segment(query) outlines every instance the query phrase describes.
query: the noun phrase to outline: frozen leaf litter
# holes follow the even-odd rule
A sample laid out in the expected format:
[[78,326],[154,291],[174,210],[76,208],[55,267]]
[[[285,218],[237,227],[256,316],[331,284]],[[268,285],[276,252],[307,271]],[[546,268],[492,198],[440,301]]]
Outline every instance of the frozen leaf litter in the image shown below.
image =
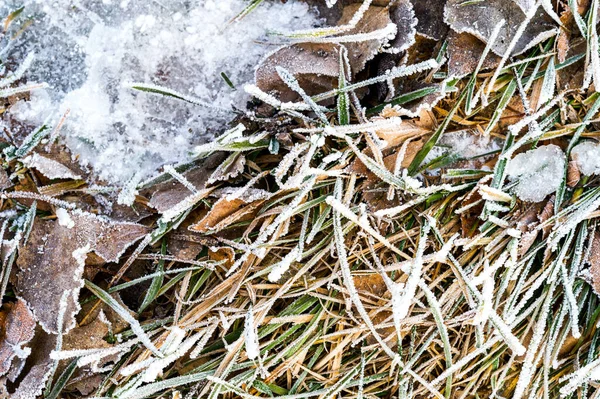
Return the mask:
[[433,1],[429,5],[411,0],[168,2],[42,2],[0,4],[4,14],[0,39],[1,154],[0,183],[0,397],[23,398],[286,397],[385,397],[488,398],[585,397],[597,396],[599,360],[598,262],[600,199],[597,128],[600,100],[596,87],[599,66],[596,28],[598,1],[570,2],[494,0],[483,2]]

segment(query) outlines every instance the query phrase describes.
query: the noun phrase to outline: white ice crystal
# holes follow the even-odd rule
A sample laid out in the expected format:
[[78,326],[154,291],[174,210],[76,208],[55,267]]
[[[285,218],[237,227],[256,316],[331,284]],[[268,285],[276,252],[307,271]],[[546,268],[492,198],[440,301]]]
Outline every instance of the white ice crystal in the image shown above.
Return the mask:
[[74,221],[71,217],[68,211],[62,208],[57,208],[56,210],[56,214],[58,222],[61,226],[64,226],[70,229],[74,227],[75,226],[75,222]]
[[444,134],[428,154],[423,163],[426,164],[441,156],[449,156],[458,159],[468,159],[481,156],[500,149],[500,145],[498,141],[491,137],[487,136],[482,136],[471,130],[461,130]]
[[48,178],[53,179],[79,179],[82,177],[72,171],[67,167],[56,161],[36,153],[35,153],[23,159],[23,164],[30,168],[34,168]]
[[[311,28],[320,24],[308,5],[300,1],[280,2],[265,2],[240,20],[232,21],[248,4],[245,0],[138,1],[109,2],[60,0],[49,2],[38,0],[0,2],[0,15],[6,15],[9,11],[25,5],[23,15],[31,16],[35,22],[20,37],[11,50],[11,56],[21,60],[33,50],[37,57],[24,77],[31,82],[48,82],[51,88],[34,92],[30,100],[12,107],[17,119],[39,125],[50,113],[57,119],[70,110],[61,134],[70,148],[83,164],[90,164],[99,177],[113,183],[125,183],[138,170],[146,178],[164,164],[186,161],[193,145],[208,141],[234,117],[233,108],[243,109],[248,98],[242,87],[253,79],[254,68],[263,56],[275,48],[264,41],[267,31],[282,31]],[[156,84],[202,100],[205,106],[192,104],[131,89],[125,84],[132,81]],[[220,74],[225,73],[238,90],[231,89]]]
[[246,315],[244,327],[244,340],[246,347],[246,351],[248,359],[253,359],[257,358],[260,354],[260,348],[258,340],[258,334],[256,326],[254,324],[254,318],[252,308],[250,308]]
[[581,173],[588,175],[600,174],[600,144],[590,141],[584,141],[577,145],[573,148],[571,154],[577,165]]
[[564,172],[566,157],[562,150],[557,145],[546,145],[517,155],[510,161],[506,170],[509,180],[517,182],[514,192],[521,200],[531,202],[540,202],[548,195],[556,191],[561,183]]

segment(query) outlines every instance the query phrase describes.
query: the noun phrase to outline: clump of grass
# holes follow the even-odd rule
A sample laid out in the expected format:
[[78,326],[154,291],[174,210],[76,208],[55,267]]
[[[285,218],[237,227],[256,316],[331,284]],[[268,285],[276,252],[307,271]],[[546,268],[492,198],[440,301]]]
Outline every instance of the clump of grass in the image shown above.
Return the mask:
[[[345,51],[340,52],[339,88],[311,98],[286,69],[278,69],[279,76],[299,95],[299,103],[284,103],[252,86],[247,90],[279,111],[271,118],[254,117],[210,143],[195,149],[199,160],[226,152],[228,165],[242,155],[250,166],[234,179],[215,180],[210,189],[194,186],[183,171],[168,168],[162,180],[173,178],[191,191],[188,196],[153,222],[154,230],[122,264],[105,290],[90,282],[85,283],[92,294],[83,301],[105,303],[131,323],[110,349],[54,352],[59,360],[74,359],[50,388],[50,397],[56,397],[76,367],[119,353],[119,357],[95,392],[101,397],[140,398],[187,394],[191,397],[436,397],[440,398],[588,396],[598,369],[598,295],[582,277],[593,253],[600,194],[597,177],[584,178],[573,187],[567,186],[567,170],[554,199],[543,207],[524,203],[511,193],[514,182],[507,181],[506,168],[514,152],[561,139],[568,155],[581,138],[598,135],[589,129],[600,107],[598,92],[547,90],[558,71],[584,58],[582,54],[554,63],[553,38],[493,72],[480,70],[488,45],[475,72],[461,79],[447,78],[441,68],[429,75],[444,57],[444,46],[435,59],[360,82],[347,82]],[[416,129],[400,136],[391,151],[405,157],[411,140],[426,139],[405,168],[400,158],[392,171],[382,160],[390,153],[377,136],[384,131],[401,132],[406,120],[385,116],[385,103],[370,112],[378,116],[368,120],[355,101],[355,90],[410,73],[421,80],[426,74],[449,90],[447,97],[433,109],[436,128],[425,133]],[[454,160],[436,159],[444,173],[430,174],[423,161],[446,133],[474,125],[504,143],[489,171],[456,167]],[[135,317],[110,295],[151,282]],[[167,256],[167,240],[179,233],[178,239],[205,246],[192,261]],[[177,228],[197,210],[213,215],[215,222],[199,234],[184,238]],[[136,260],[155,260],[156,272],[117,285],[120,278]],[[520,120],[503,130],[497,127],[510,100],[520,98],[525,111]],[[542,81],[544,104],[534,113],[528,106],[534,84]],[[173,313],[158,320],[147,313],[159,300],[172,305]],[[390,100],[391,105],[421,99],[431,92],[422,90]],[[289,137],[285,151],[269,130],[274,124]],[[485,106],[474,105],[474,94],[485,88],[488,100]],[[139,89],[174,96],[180,95],[154,86],[135,85]],[[565,123],[560,107],[572,108],[576,122]],[[22,156],[21,147],[11,150],[5,162],[17,162]],[[337,107],[327,108],[318,102],[335,97]],[[218,258],[219,250],[234,256]],[[17,198],[14,194],[3,193],[3,199]]]

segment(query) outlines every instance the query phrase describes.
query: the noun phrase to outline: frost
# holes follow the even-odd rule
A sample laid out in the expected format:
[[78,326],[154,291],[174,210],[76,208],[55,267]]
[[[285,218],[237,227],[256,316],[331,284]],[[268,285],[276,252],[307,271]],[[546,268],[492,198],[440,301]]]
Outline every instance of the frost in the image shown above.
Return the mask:
[[534,202],[540,202],[548,195],[556,191],[561,183],[566,161],[565,153],[556,145],[547,145],[516,155],[509,163],[506,170],[509,179],[517,183],[514,189],[515,194],[523,201]]
[[572,157],[577,163],[577,165],[581,173],[588,175],[600,174],[600,144],[590,141],[584,141],[573,148],[571,152]]
[[[53,112],[54,117],[70,112],[61,131],[66,143],[83,164],[93,167],[98,177],[113,183],[126,183],[137,170],[145,179],[162,165],[187,161],[191,147],[213,138],[232,116],[232,106],[243,109],[248,97],[243,90],[232,90],[220,75],[222,71],[239,88],[253,79],[253,68],[272,47],[260,43],[268,32],[311,28],[320,24],[307,5],[298,1],[286,2],[265,2],[237,22],[228,23],[248,5],[244,0],[219,1],[211,0],[144,2],[77,2],[77,7],[71,0],[59,0],[52,2],[7,0],[0,5],[3,14],[23,6],[36,22],[23,33],[20,43],[10,52],[18,59],[31,61],[30,53],[36,53],[36,58],[24,76],[30,82],[47,82],[52,89],[33,91],[30,101],[23,101],[11,109],[18,119],[35,124]],[[126,87],[126,82],[143,82],[168,88],[200,100],[206,105],[196,105]]]
[[252,307],[251,306],[245,318],[244,329],[244,340],[246,347],[246,351],[248,359],[254,359],[258,357],[260,353],[257,330],[254,324],[254,320]]
[[274,265],[271,271],[268,276],[269,281],[273,282],[277,282],[282,276],[289,268],[293,262],[297,260],[297,259],[300,254],[300,248],[297,246],[284,257],[281,261]]
[[68,228],[71,229],[75,226],[75,223],[71,217],[68,211],[62,208],[57,208],[56,210],[56,214],[58,221],[59,224]]
[[28,167],[37,169],[43,175],[50,179],[80,179],[81,176],[73,172],[67,167],[56,161],[35,153],[23,159],[23,164]]
[[500,145],[498,141],[488,136],[481,136],[470,130],[462,130],[460,131],[447,133],[442,136],[435,147],[434,146],[422,163],[426,164],[440,157],[445,156],[457,159],[469,159],[483,156],[483,155],[500,149]]

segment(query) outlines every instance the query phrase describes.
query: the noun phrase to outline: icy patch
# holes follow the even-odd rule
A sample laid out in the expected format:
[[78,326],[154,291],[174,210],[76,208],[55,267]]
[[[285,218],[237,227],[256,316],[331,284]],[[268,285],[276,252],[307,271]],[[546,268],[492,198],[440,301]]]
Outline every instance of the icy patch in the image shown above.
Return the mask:
[[491,152],[499,150],[501,148],[498,141],[488,136],[486,137],[479,135],[471,130],[461,130],[463,131],[452,132],[444,134],[428,154],[423,163],[427,164],[440,157],[445,156],[451,156],[454,160],[469,159],[479,157]]
[[555,145],[546,145],[517,155],[510,161],[506,170],[509,180],[517,183],[514,189],[515,194],[523,201],[534,202],[540,202],[548,195],[555,192],[561,183],[565,167],[566,158],[561,148]]
[[[241,88],[253,79],[254,68],[265,54],[273,50],[274,46],[263,43],[267,31],[283,31],[310,28],[319,24],[306,3],[297,1],[281,2],[265,2],[240,21],[229,23],[248,3],[243,0],[196,0],[185,2],[173,0],[139,2],[90,0],[86,1],[58,0],[50,3],[38,0],[18,2],[10,0],[0,6],[3,16],[10,10],[25,5],[23,16],[32,17],[34,22],[11,51],[11,55],[21,59],[32,50],[38,55],[27,76],[28,81],[44,81],[50,84],[51,90],[35,92],[31,99],[11,109],[17,118],[37,125],[53,112],[57,118],[70,111],[61,133],[67,144],[84,165],[90,165],[99,177],[113,183],[125,183],[137,172],[145,178],[165,163],[177,163],[187,160],[192,146],[208,141],[224,128],[234,116],[233,108],[243,109],[248,97]],[[133,81],[159,85],[199,99],[208,106],[194,105],[133,90],[124,86]],[[223,71],[239,90],[232,90],[220,75]]]
[[584,141],[573,148],[571,153],[573,158],[576,162],[581,173],[588,175],[600,174],[600,144],[592,141]]

